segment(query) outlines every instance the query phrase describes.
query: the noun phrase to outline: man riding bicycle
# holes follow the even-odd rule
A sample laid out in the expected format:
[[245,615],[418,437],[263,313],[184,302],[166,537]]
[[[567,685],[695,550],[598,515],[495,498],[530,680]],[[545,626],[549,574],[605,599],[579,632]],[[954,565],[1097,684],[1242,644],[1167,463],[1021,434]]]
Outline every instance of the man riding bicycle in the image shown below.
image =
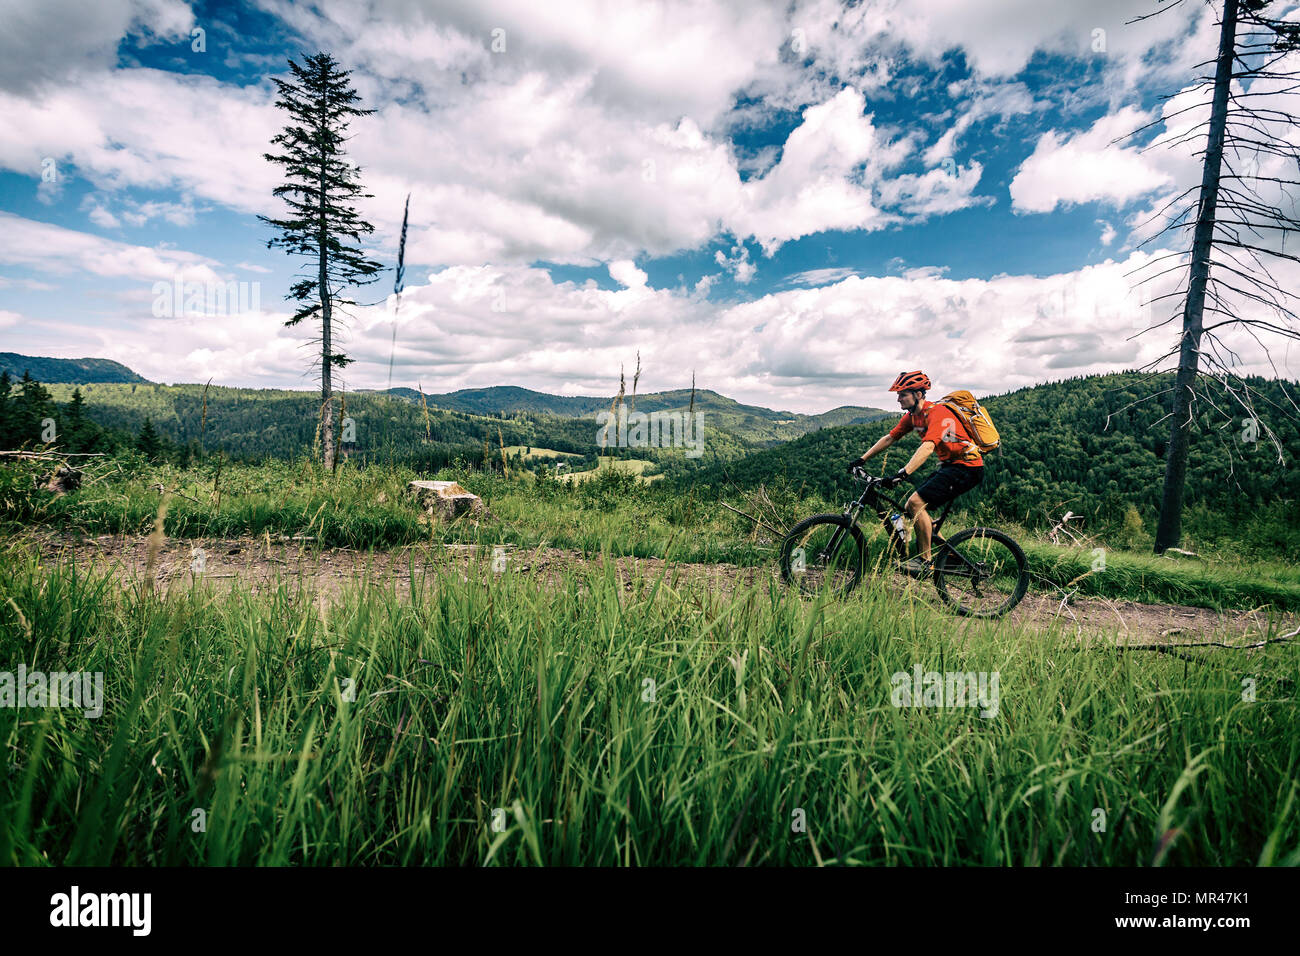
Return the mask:
[[882,482],[883,487],[893,488],[916,472],[933,452],[940,459],[940,467],[907,499],[906,508],[917,534],[919,558],[912,558],[903,566],[912,576],[923,577],[931,571],[931,519],[926,508],[945,504],[980,484],[983,479],[983,459],[977,446],[960,420],[943,406],[925,400],[925,393],[932,386],[929,377],[919,370],[900,374],[889,390],[898,393],[898,402],[904,413],[902,419],[864,454],[850,463],[848,469],[850,473],[912,431],[920,432],[921,445],[904,467]]

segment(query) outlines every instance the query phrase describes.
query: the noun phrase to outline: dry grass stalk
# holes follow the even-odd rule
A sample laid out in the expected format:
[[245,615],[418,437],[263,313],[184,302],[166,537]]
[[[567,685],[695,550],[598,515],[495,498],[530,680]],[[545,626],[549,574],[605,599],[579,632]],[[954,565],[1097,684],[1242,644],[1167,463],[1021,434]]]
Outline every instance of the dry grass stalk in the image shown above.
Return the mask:
[[[617,436],[618,422],[618,412],[622,404],[626,392],[624,370],[622,365],[620,365],[620,385],[618,393],[611,405],[610,413],[611,415],[611,424]],[[604,434],[604,438],[608,439],[609,425],[607,425]],[[603,448],[608,446],[607,440]]]
[[400,236],[394,286],[394,302],[392,336],[388,382],[388,401],[391,402],[391,395],[397,324],[397,319],[400,308],[401,297],[404,286],[404,259],[408,225],[410,193],[408,193],[405,203],[403,219]]
[[432,443],[431,433],[430,418],[427,405],[427,401],[422,389],[422,383],[417,383],[422,403],[424,420],[426,428],[426,440]]
[[635,401],[639,379],[642,371],[638,350],[636,353],[636,365],[634,375],[633,385],[631,397],[629,403],[629,412],[634,411],[635,407]]
[[154,575],[159,553],[165,543],[166,537],[164,529],[165,520],[169,505],[171,494],[170,490],[164,490],[156,516],[154,529],[147,539],[146,548],[145,587],[152,592],[154,585]]

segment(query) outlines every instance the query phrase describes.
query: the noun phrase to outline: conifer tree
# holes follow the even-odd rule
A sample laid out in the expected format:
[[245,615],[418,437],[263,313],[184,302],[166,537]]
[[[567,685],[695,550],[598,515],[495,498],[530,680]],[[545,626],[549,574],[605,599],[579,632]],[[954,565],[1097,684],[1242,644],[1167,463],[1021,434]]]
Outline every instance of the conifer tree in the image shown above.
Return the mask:
[[287,180],[272,191],[289,206],[287,219],[258,218],[279,230],[280,235],[268,242],[268,248],[276,247],[309,260],[308,271],[296,280],[286,298],[298,301],[299,308],[285,324],[292,327],[307,318],[319,321],[321,385],[320,426],[323,465],[332,470],[336,461],[332,371],[353,361],[336,347],[337,308],[356,303],[340,296],[343,288],[375,282],[382,264],[365,257],[358,245],[362,236],[373,232],[373,226],[359,217],[353,204],[372,195],[362,191],[359,168],[348,163],[344,151],[350,119],[375,112],[352,105],[359,100],[345,72],[327,52],[306,57],[303,66],[289,59],[292,80],[273,79],[280,93],[275,105],[290,114],[286,126],[271,142],[283,151],[263,157],[282,166]]

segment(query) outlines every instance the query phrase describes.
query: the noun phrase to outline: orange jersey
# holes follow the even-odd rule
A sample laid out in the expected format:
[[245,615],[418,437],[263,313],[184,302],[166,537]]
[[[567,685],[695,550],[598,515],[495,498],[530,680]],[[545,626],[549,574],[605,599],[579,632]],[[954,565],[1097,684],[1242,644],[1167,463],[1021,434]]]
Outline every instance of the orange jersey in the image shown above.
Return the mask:
[[904,414],[899,422],[889,433],[896,439],[901,438],[914,430],[919,431],[922,442],[934,442],[936,456],[942,463],[953,463],[977,468],[984,464],[978,447],[971,439],[962,422],[948,408],[929,401],[923,401],[920,409]]

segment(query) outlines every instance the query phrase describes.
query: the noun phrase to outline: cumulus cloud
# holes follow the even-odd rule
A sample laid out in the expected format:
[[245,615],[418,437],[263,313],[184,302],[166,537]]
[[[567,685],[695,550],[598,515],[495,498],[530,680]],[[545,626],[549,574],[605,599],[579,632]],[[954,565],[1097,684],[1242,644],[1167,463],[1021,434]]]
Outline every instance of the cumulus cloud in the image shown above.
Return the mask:
[[865,98],[859,90],[846,87],[825,103],[805,109],[801,123],[787,137],[779,163],[760,178],[750,180],[741,187],[738,207],[724,220],[732,233],[740,237],[754,237],[768,256],[786,241],[830,229],[878,229],[895,220],[874,202],[872,185],[879,182],[885,171],[897,166],[912,151],[910,142],[890,140],[880,134],[865,111]]
[[1052,130],[1041,135],[1033,152],[1022,164],[1010,185],[1013,208],[1019,212],[1049,212],[1059,206],[1100,200],[1120,206],[1171,183],[1173,178],[1136,146],[1116,143],[1150,121],[1151,116],[1135,107],[1127,107],[1117,113],[1100,118],[1087,131],[1071,136]]
[[807,37],[817,62],[847,66],[869,51],[903,51],[937,64],[949,51],[960,50],[976,73],[984,77],[1010,77],[1022,71],[1037,51],[1097,57],[1121,70],[1127,63],[1147,61],[1153,50],[1168,46],[1185,34],[1194,12],[1175,8],[1167,14],[1130,24],[1135,11],[1131,0],[1091,0],[1086,4],[1071,0],[1000,0],[996,3],[975,3],[968,0],[877,0],[845,9],[833,0],[807,0],[796,5],[790,22],[809,25]]
[[[340,337],[340,347],[357,361],[342,373],[346,388],[385,387],[392,353],[395,383],[441,390],[514,383],[564,394],[611,394],[617,387],[617,368],[641,353],[646,390],[685,387],[694,368],[699,383],[740,400],[812,413],[846,403],[889,407],[888,384],[900,368],[925,367],[939,388],[967,388],[992,395],[1043,381],[1138,366],[1158,358],[1175,345],[1173,326],[1139,335],[1168,316],[1148,303],[1177,285],[1172,276],[1135,291],[1131,275],[1168,250],[1157,250],[1059,275],[950,280],[935,267],[897,276],[850,276],[820,287],[789,289],[721,309],[693,294],[638,286],[605,291],[593,283],[555,282],[546,270],[529,267],[454,266],[407,284],[400,315],[383,306],[359,307]],[[143,303],[132,320],[113,330],[60,323],[55,354],[99,355],[120,360],[156,381],[204,381],[209,377],[248,385],[306,387],[308,332],[281,328],[284,314],[264,311],[212,320],[201,314],[154,320]],[[1272,374],[1263,350],[1246,335],[1229,340],[1240,350],[1243,373]],[[163,337],[171,344],[166,356],[156,350]],[[1282,374],[1296,374],[1279,356]]]
[[262,212],[277,181],[276,171],[261,158],[280,124],[266,90],[232,88],[211,77],[145,69],[124,69],[84,76],[79,82],[24,95],[0,90],[0,110],[16,134],[0,138],[0,167],[38,177],[44,158],[55,158],[62,177],[77,176],[108,192],[126,188],[179,189],[244,212]]
[[846,267],[830,267],[818,269],[807,270],[788,276],[785,281],[789,285],[812,286],[827,285],[857,274],[858,270]]
[[214,268],[220,264],[205,256],[183,251],[132,245],[53,225],[35,221],[0,211],[0,263],[24,267],[41,272],[66,273],[82,272],[104,277],[137,279],[142,282],[160,280],[172,281],[181,275],[185,281],[205,282],[218,281],[219,277]]
[[120,40],[131,35],[137,44],[179,42],[183,38],[188,52],[190,31],[194,23],[193,12],[184,0],[96,0],[92,4],[74,0],[43,0],[26,2],[7,0],[0,15],[4,28],[0,32],[0,90],[25,91],[84,72],[97,72],[114,64]]
[[635,266],[631,260],[619,260],[609,264],[609,271],[611,278],[628,288],[640,288],[646,286],[648,277],[646,273]]
[[[1083,202],[1098,201],[1129,213],[1122,220],[1129,230],[1120,249],[1127,249],[1155,236],[1173,220],[1194,209],[1210,112],[1212,89],[1208,84],[1190,85],[1167,97],[1157,111],[1144,112],[1130,105],[1099,118],[1089,129],[1070,136],[1051,130],[1040,137],[1033,154],[1022,163],[1009,188],[1015,211],[1042,213]],[[1244,149],[1229,145],[1224,156],[1224,184],[1250,195],[1250,202],[1287,211],[1296,207],[1282,181],[1294,178],[1294,161],[1282,156],[1256,152],[1251,144],[1266,132],[1300,149],[1300,132],[1290,122],[1300,101],[1287,80],[1266,77],[1245,85],[1234,81],[1235,104],[1247,104],[1260,114],[1250,118],[1229,112],[1229,131],[1244,139]],[[1118,236],[1117,226],[1107,219],[1099,219],[1101,245],[1109,246]],[[1293,53],[1273,64],[1273,70],[1284,73],[1300,66],[1300,54]],[[1281,236],[1274,230],[1255,237],[1260,246],[1281,248]],[[1259,221],[1258,210],[1246,210],[1242,218],[1251,223]],[[1130,139],[1128,133],[1149,126]]]
[[[573,3],[562,18],[524,2],[494,2],[435,11],[419,6],[346,2],[309,7],[269,0],[262,5],[306,39],[336,52],[377,114],[359,121],[352,149],[377,197],[361,211],[379,227],[379,241],[392,241],[408,190],[424,215],[413,220],[408,254],[426,264],[523,263],[538,260],[586,264],[701,248],[723,232],[757,241],[767,255],[792,239],[828,230],[879,228],[901,216],[929,216],[971,206],[981,167],[965,162],[960,176],[925,176],[892,191],[905,206],[886,211],[890,171],[920,146],[879,132],[866,108],[865,91],[880,88],[881,70],[863,68],[865,44],[883,42],[885,26],[928,53],[943,47],[943,21],[958,14],[940,2],[884,20],[865,9],[813,2],[790,10],[736,3],[628,3],[615,18],[598,2]],[[87,53],[63,84],[0,94],[0,109],[19,133],[0,142],[0,167],[36,176],[42,158],[56,157],[101,191],[173,189],[247,213],[265,212],[278,173],[260,157],[282,123],[268,86],[238,87],[207,76],[142,69],[113,69]],[[730,143],[737,94],[759,93],[763,119],[777,106],[803,110],[801,121],[759,177],[740,175],[752,158],[736,155]],[[96,33],[101,44],[134,30],[137,38],[184,35],[191,22],[164,1],[119,3]],[[981,116],[1029,110],[1034,101],[1021,86],[972,83],[970,104],[953,129],[960,132]],[[57,8],[23,4],[24,17],[58,35]],[[104,200],[95,221],[132,224],[127,212]],[[792,30],[804,30],[811,65],[791,55]],[[1047,42],[1020,23],[1026,42]],[[955,150],[956,132],[940,144]],[[505,30],[497,51],[493,30]]]
[[[661,388],[679,386],[683,368],[736,397],[807,410],[889,396],[875,385],[924,359],[914,353],[921,329],[937,364],[969,387],[990,391],[1113,366],[1131,346],[1135,362],[1149,354],[1125,339],[1132,319],[1124,272],[1147,261],[1133,257],[1066,276],[949,280],[937,265],[879,278],[831,268],[797,274],[784,291],[720,309],[706,298],[722,275],[744,284],[758,276],[748,242],[770,256],[786,243],[827,231],[872,231],[989,202],[976,194],[985,169],[965,153],[976,125],[1071,103],[1131,102],[1123,93],[1154,74],[1182,77],[1213,43],[1213,9],[1186,4],[1130,28],[1131,0],[886,1],[847,6],[827,0],[797,0],[789,5],[628,0],[614,14],[599,0],[576,1],[558,18],[545,4],[500,0],[444,8],[347,0],[313,5],[259,0],[306,48],[335,50],[376,115],[356,120],[350,149],[375,197],[360,208],[383,242],[394,242],[406,193],[412,193],[407,266],[445,267],[422,282],[408,283],[395,358],[403,380],[444,388],[518,381],[563,392],[612,390],[607,373],[640,348]],[[105,0],[76,24],[62,0],[23,4],[0,75],[0,108],[14,134],[0,138],[0,167],[36,178],[47,157],[95,190],[84,215],[100,228],[191,223],[211,204],[245,214],[269,212],[280,173],[261,158],[283,121],[268,84],[243,87],[202,75],[114,65],[118,43],[178,42],[188,50],[189,8],[171,0]],[[85,325],[33,325],[56,348],[117,358],[155,378],[286,384],[302,381],[301,335],[277,330],[283,316],[267,312],[216,324],[192,316],[164,322],[129,311],[112,331]],[[1187,179],[1183,153],[1109,146],[1110,139],[1148,116],[1118,105],[1088,129],[1044,133],[1010,186],[1017,212],[1049,211],[1092,200],[1124,208],[1155,204]],[[122,243],[4,215],[0,220],[0,261],[27,269],[126,278],[215,278],[221,264],[194,253]],[[876,101],[913,95],[904,64],[948,62],[956,50],[974,70],[948,85],[952,109],[900,130],[878,123]],[[345,334],[359,364],[346,370],[352,385],[385,385],[393,320],[380,309],[361,309]],[[1038,51],[1087,57],[1100,80],[1079,90],[1030,89],[1015,77]],[[689,292],[652,289],[636,263],[686,250],[708,249],[722,273],[703,276]],[[606,266],[620,289],[552,281],[538,261]],[[782,138],[754,149],[732,133],[764,128],[781,109]],[[1180,128],[1167,103],[1163,117],[1170,136]],[[54,202],[62,180],[37,187]],[[1107,219],[1101,244],[1117,239]]]
[[721,250],[715,251],[714,256],[715,262],[724,268],[724,273],[730,273],[738,284],[748,284],[753,278],[757,271],[757,266],[749,259],[749,250],[741,243],[737,243],[731,249],[729,255]]

